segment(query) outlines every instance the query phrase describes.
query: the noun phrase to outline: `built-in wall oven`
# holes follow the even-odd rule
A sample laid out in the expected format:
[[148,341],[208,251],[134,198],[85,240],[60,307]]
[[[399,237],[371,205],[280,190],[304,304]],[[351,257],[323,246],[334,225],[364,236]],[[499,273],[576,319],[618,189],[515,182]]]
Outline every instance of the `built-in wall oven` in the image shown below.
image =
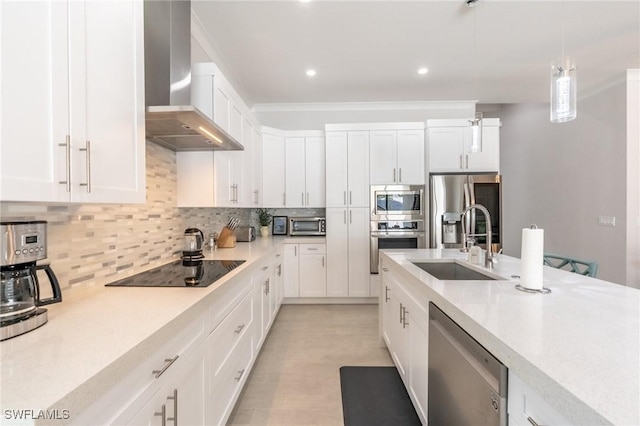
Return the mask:
[[376,185],[371,187],[370,259],[370,273],[378,274],[379,249],[404,249],[425,248],[427,242],[424,208],[425,210],[424,185]]

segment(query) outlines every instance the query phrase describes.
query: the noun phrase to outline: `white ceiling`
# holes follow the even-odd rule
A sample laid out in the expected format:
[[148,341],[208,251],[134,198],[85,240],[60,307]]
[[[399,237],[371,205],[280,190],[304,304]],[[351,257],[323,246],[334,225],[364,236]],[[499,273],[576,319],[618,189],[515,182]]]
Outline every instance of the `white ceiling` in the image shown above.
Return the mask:
[[[614,1],[571,1],[481,0],[476,8],[466,7],[464,0],[364,1],[313,0],[309,4],[296,1],[193,0],[192,9],[208,33],[218,55],[224,62],[249,106],[266,103],[476,100],[485,103],[548,102],[550,65],[552,60],[562,55],[563,27],[565,54],[574,57],[577,64],[579,97],[622,78],[626,69],[640,68],[640,0]],[[304,74],[307,68],[317,69],[317,75],[310,79]],[[423,66],[430,68],[427,75],[419,76],[416,69]]]

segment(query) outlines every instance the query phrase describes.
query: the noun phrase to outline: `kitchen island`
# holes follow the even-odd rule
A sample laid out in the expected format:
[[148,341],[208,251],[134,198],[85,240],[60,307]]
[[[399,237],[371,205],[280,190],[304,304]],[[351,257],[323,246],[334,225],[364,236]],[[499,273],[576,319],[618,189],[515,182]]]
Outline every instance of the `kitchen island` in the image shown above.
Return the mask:
[[[498,262],[491,271],[480,265],[469,265],[465,260],[465,254],[456,249],[419,249],[415,250],[386,250],[380,253],[383,284],[381,298],[385,296],[385,277],[389,272],[424,312],[428,312],[428,302],[433,302],[506,366],[511,374],[516,375],[572,424],[581,425],[609,424],[640,425],[640,290],[547,267],[544,268],[544,287],[551,289],[551,294],[531,294],[516,290],[515,285],[519,283],[520,259],[499,255]],[[412,262],[438,262],[455,261],[493,276],[497,280],[438,280],[418,267]]]
[[[255,295],[253,323],[258,324],[262,318],[260,299],[265,292],[261,289],[262,282],[256,282],[257,292],[253,292],[252,279],[268,272],[272,257],[281,252],[285,237],[260,238],[250,243],[238,243],[235,248],[204,252],[206,260],[246,260],[243,264],[228,273],[208,287],[200,288],[168,287],[113,287],[97,286],[63,290],[63,302],[47,306],[49,322],[36,330],[0,343],[0,424],[104,424],[114,419],[128,399],[136,396],[134,383],[144,381],[145,392],[155,391],[151,370],[163,367],[161,355],[159,364],[148,365],[150,358],[168,345],[178,349],[190,346],[203,347],[209,333],[232,309],[232,303],[239,303],[239,288],[250,296]],[[150,377],[138,380],[136,371],[142,366]],[[256,327],[252,353],[255,357],[259,344]],[[254,336],[254,327],[247,327],[249,340]],[[176,335],[190,334],[176,343]],[[217,358],[207,347],[205,356]],[[131,407],[129,411],[143,407],[138,404]],[[275,316],[277,308],[270,310],[270,315]],[[261,340],[267,334],[262,327]],[[191,359],[181,354],[182,359]]]

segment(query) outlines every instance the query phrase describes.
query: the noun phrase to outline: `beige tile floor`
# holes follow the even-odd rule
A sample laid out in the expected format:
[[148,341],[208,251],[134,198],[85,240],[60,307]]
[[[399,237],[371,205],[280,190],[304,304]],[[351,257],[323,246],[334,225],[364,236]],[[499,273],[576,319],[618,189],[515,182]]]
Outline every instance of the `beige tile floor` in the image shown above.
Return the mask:
[[228,425],[343,425],[339,367],[348,365],[379,366],[393,365],[387,349],[380,346],[378,340],[378,305],[283,305],[280,310],[243,391],[229,420]]

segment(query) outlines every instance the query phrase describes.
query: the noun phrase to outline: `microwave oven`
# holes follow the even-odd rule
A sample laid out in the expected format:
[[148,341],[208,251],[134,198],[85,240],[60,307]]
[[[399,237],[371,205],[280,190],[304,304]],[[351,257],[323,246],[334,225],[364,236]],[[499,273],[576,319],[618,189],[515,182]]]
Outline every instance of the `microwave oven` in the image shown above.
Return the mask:
[[375,185],[371,187],[371,221],[386,220],[409,220],[424,219],[424,185]]
[[326,219],[323,217],[291,217],[289,220],[289,236],[322,236],[326,235]]

